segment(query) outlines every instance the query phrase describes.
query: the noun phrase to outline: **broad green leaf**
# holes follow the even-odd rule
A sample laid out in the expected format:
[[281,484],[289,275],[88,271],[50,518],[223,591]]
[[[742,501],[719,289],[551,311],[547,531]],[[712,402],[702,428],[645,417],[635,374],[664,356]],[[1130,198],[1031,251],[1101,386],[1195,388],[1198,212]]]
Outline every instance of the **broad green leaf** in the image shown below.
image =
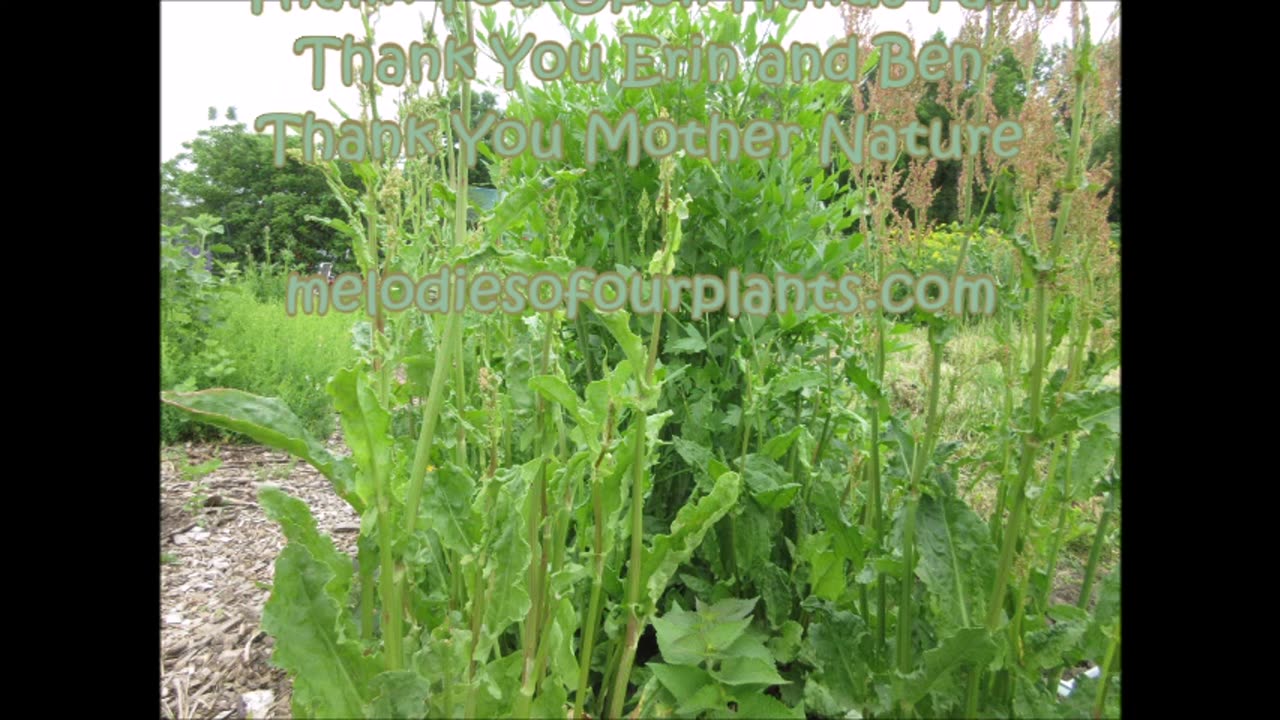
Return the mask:
[[727,598],[706,606],[700,599],[696,599],[698,615],[713,623],[738,621],[749,617],[757,604],[758,598],[743,599],[735,598]]
[[[416,638],[420,646],[412,657],[411,667],[422,677],[443,682],[454,682],[463,677],[468,665],[472,636],[470,630],[456,625],[449,627],[442,624]],[[450,715],[456,712],[456,708],[445,708],[443,694],[435,693],[430,698],[434,712],[420,713],[429,716]],[[457,708],[462,705],[455,692],[455,696],[452,700]],[[477,658],[477,662],[483,662],[483,658]]]
[[485,611],[484,631],[486,643],[496,643],[498,636],[512,624],[526,617],[530,603],[527,585],[530,550],[520,509],[520,504],[508,482],[498,490],[494,506],[487,516],[490,521],[485,541],[490,543],[484,570],[485,593],[489,593]]
[[722,661],[718,670],[711,671],[711,675],[722,684],[734,686],[745,685],[778,685],[790,683],[778,674],[771,661],[765,661],[758,658],[751,658],[729,657]]
[[699,635],[700,619],[696,613],[682,610],[677,603],[674,609],[659,617],[653,618],[652,623],[655,629],[658,646],[664,662],[675,665],[698,665],[704,660],[706,643]]
[[334,375],[328,386],[328,392],[333,397],[335,408],[339,414],[346,443],[351,450],[353,459],[362,472],[357,477],[357,491],[367,507],[375,503],[375,477],[390,477],[392,443],[390,435],[390,414],[381,406],[366,374],[352,369],[342,369]]
[[545,195],[540,182],[530,182],[506,194],[494,208],[492,216],[486,223],[486,231],[496,237],[517,222],[527,209],[540,200]]
[[741,483],[737,473],[729,472],[720,476],[709,494],[682,507],[672,524],[670,533],[654,537],[651,548],[646,548],[642,564],[644,584],[651,606],[656,604],[679,566],[689,558],[700,543],[706,532],[736,505]]
[[1048,440],[1066,432],[1091,428],[1097,424],[1103,424],[1114,433],[1120,432],[1120,392],[1118,387],[1103,387],[1105,388],[1082,394],[1069,394],[1053,416],[1049,420],[1042,433],[1042,440]]
[[778,663],[788,663],[794,660],[800,650],[803,632],[803,628],[797,621],[787,620],[781,626],[781,632],[770,639],[768,647]]
[[980,623],[985,616],[986,595],[994,581],[997,551],[991,540],[988,526],[961,500],[954,498],[939,499],[922,494],[917,511],[917,561],[915,572],[929,591],[938,627],[946,632]]
[[869,675],[868,658],[862,656],[859,650],[861,636],[866,633],[866,625],[861,618],[847,611],[838,611],[823,620],[809,626],[809,641],[812,654],[821,669],[819,679],[842,714],[857,707],[866,696]]
[[744,480],[746,485],[751,491],[752,497],[764,507],[777,510],[788,507],[794,499],[800,487],[797,483],[789,482],[790,477],[782,467],[765,455],[753,453],[746,456]]
[[708,471],[710,462],[714,459],[709,449],[703,446],[683,438],[675,438],[672,444],[677,453],[690,467],[699,472]]
[[735,556],[739,565],[749,571],[768,562],[773,551],[777,529],[770,512],[762,508],[753,499],[743,502],[743,510],[734,518],[734,546]]
[[1024,639],[1024,666],[1036,669],[1047,669],[1075,663],[1079,658],[1081,643],[1088,626],[1088,621],[1084,619],[1052,623],[1048,628],[1028,633]]
[[1090,481],[1102,474],[1111,460],[1115,457],[1115,436],[1105,427],[1095,427],[1093,431],[1082,438],[1071,459],[1070,494],[1072,499],[1078,500],[1086,498],[1092,489]]
[[785,719],[804,720],[806,714],[803,705],[792,709],[772,696],[762,694],[752,694],[748,695],[735,695],[738,717],[758,719]]
[[365,655],[356,638],[356,629],[350,617],[344,615],[341,606],[325,589],[334,576],[328,565],[315,559],[302,545],[289,543],[275,562],[275,585],[263,611],[263,629],[277,640],[271,661],[293,676],[293,701],[296,714],[318,717],[352,718],[363,716],[372,680],[379,670],[377,658]]
[[479,538],[480,519],[472,509],[474,482],[465,470],[449,463],[439,469],[433,477],[429,475],[423,485],[421,508],[425,526],[437,533],[444,547],[469,555]]
[[719,653],[720,658],[756,658],[770,663],[774,662],[774,658],[766,643],[768,636],[753,626],[748,626],[743,633],[726,648],[722,649]]
[[719,685],[713,683],[704,686],[697,691],[686,701],[677,706],[677,713],[682,716],[695,717],[706,711],[720,709],[726,707],[728,701],[728,697]]
[[771,627],[777,627],[785,623],[791,615],[794,597],[790,576],[785,570],[770,562],[749,568],[750,577],[754,580],[764,602],[766,617]]
[[1098,664],[1102,663],[1107,649],[1110,643],[1110,632],[1117,621],[1120,613],[1120,587],[1121,583],[1120,566],[1118,563],[1116,568],[1104,579],[1097,593],[1097,602],[1093,610],[1093,615],[1085,636],[1085,644],[1083,652],[1087,658]]
[[775,378],[768,385],[769,393],[776,397],[805,388],[818,386],[826,383],[827,377],[823,372],[816,370],[790,370]]
[[576,687],[579,667],[575,655],[574,639],[580,623],[579,611],[574,608],[571,595],[567,594],[557,600],[553,599],[554,618],[549,631],[540,641],[550,643],[548,651],[550,678],[542,684],[544,688],[553,685],[559,685],[563,687]]
[[302,500],[292,497],[279,488],[270,485],[260,487],[258,494],[259,501],[269,518],[281,525],[283,532],[290,543],[304,547],[313,558],[327,565],[335,576],[329,586],[331,594],[336,600],[345,601],[353,573],[352,559],[338,551],[329,537],[319,532],[309,508]]
[[913,704],[918,703],[943,676],[962,665],[981,666],[990,660],[995,651],[995,644],[985,628],[962,628],[954,634],[943,638],[938,646],[923,653],[923,668],[903,677],[900,699]]
[[642,379],[648,360],[648,355],[642,339],[632,331],[629,324],[630,314],[624,310],[620,310],[613,312],[601,312],[597,310],[597,315],[618,343],[631,366],[632,371],[638,379]]
[[510,716],[516,696],[520,689],[523,653],[516,651],[483,666],[476,672],[476,681],[479,685],[477,692],[476,717],[493,718]]
[[810,564],[810,592],[817,597],[836,602],[844,593],[847,581],[845,569],[845,558],[831,549],[831,536],[825,531],[803,539],[801,554]]
[[683,704],[689,701],[701,688],[714,683],[712,677],[704,670],[694,665],[676,665],[660,663],[649,663],[645,666],[651,670],[662,686],[670,692],[678,704]]
[[874,402],[882,399],[884,394],[880,384],[872,378],[865,368],[855,362],[855,358],[848,358],[845,362],[845,373],[847,378],[855,384],[865,397]]
[[707,348],[705,340],[692,324],[684,325],[685,336],[669,341],[665,346],[665,350],[673,354],[695,354],[704,352]]
[[682,610],[678,606],[663,616],[653,619],[659,649],[665,662],[680,665],[696,665],[725,651],[750,625],[750,618],[717,617],[705,612],[693,612]]
[[336,457],[319,441],[306,431],[301,420],[279,399],[261,397],[233,389],[214,389],[189,393],[163,392],[160,397],[165,402],[195,415],[201,420],[215,426],[242,433],[260,443],[292,454],[307,462],[332,482],[337,493],[359,513],[363,513],[365,505],[357,493],[354,469],[347,459]]
[[829,688],[814,675],[810,675],[806,680],[803,691],[803,705],[819,717],[842,717],[851,712],[853,717],[861,717],[860,713],[854,709],[847,699],[837,700]]
[[541,690],[530,706],[530,717],[562,720],[568,716],[568,694],[562,685],[552,682],[543,683]]
[[784,455],[801,435],[804,431],[804,426],[798,426],[785,433],[771,438],[766,442],[761,451],[771,459],[776,461]]
[[548,399],[563,406],[574,420],[581,426],[588,440],[594,447],[598,446],[597,429],[596,424],[587,422],[582,418],[579,398],[563,379],[556,376],[545,375],[533,377],[529,381],[530,388],[538,392]]
[[1092,696],[1077,712],[1064,714],[1063,711],[1071,704],[1069,700],[1065,703],[1060,701],[1055,689],[1051,690],[1042,682],[1036,682],[1036,678],[1022,676],[1018,678],[1013,699],[1013,717],[1052,718],[1056,717],[1069,718],[1092,718]]
[[406,719],[423,717],[427,711],[427,699],[430,692],[430,686],[427,680],[412,670],[384,672],[374,677],[371,686],[374,697],[367,717]]

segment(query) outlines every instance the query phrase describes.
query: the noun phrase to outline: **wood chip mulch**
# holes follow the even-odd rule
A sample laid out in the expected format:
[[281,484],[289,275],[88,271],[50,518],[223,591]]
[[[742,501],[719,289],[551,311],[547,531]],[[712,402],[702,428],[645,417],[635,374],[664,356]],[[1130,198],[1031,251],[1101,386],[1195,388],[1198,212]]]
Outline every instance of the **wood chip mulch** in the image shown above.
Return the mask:
[[[254,718],[291,716],[289,682],[285,672],[270,665],[273,640],[261,630],[262,609],[269,596],[275,559],[284,546],[284,535],[257,504],[256,487],[266,481],[307,502],[321,530],[333,538],[338,549],[354,557],[360,518],[334,492],[326,479],[309,466],[281,453],[257,446],[188,445],[164,450],[161,463],[161,715],[167,718]],[[180,469],[216,458],[223,464],[202,478],[185,477]]]

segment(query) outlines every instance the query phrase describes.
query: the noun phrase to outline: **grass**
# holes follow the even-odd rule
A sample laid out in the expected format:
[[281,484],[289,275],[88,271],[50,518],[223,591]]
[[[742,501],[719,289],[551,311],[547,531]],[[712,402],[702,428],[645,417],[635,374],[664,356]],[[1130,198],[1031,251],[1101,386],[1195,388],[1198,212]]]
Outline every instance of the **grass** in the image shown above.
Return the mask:
[[[975,323],[958,327],[956,334],[947,344],[942,370],[944,406],[939,437],[941,441],[961,440],[960,454],[979,453],[986,447],[992,430],[1001,418],[1004,376],[999,360],[1002,347],[991,326],[997,320],[983,319]],[[911,349],[886,356],[886,377],[895,378],[891,383],[892,396],[890,403],[894,412],[905,411],[923,418],[925,377],[929,361],[927,330],[915,328],[897,339]],[[1074,566],[1084,567],[1103,504],[1101,497],[1092,497],[1071,509],[1062,553]],[[995,505],[998,478],[994,469],[982,478],[964,498],[984,520],[989,519]],[[1118,542],[1105,545],[1100,561],[1103,572],[1108,571],[1119,559]],[[1049,368],[1064,367],[1068,361],[1068,346],[1064,341],[1056,350],[1049,364]],[[974,482],[978,466],[963,467],[957,482],[962,491]],[[1049,458],[1046,454],[1037,461],[1037,476],[1043,478],[1048,471]],[[1108,374],[1103,384],[1120,386],[1120,372],[1118,368]],[[1021,386],[1015,390],[1014,403],[1024,402]],[[1117,538],[1117,519],[1108,533]]]
[[[206,358],[199,355],[183,358],[162,352],[162,381],[168,388],[194,376],[196,389],[230,387],[265,396],[279,397],[301,418],[311,433],[326,438],[334,429],[333,415],[325,389],[332,369],[352,365],[357,355],[352,338],[352,328],[364,317],[333,312],[324,316],[302,315],[291,317],[285,313],[283,297],[267,302],[258,299],[252,289],[243,283],[228,289],[219,305],[226,313],[224,323],[210,330],[209,337],[231,370],[215,379],[200,374]],[[162,438],[167,443],[203,437],[200,426],[189,422],[171,408],[162,408]]]

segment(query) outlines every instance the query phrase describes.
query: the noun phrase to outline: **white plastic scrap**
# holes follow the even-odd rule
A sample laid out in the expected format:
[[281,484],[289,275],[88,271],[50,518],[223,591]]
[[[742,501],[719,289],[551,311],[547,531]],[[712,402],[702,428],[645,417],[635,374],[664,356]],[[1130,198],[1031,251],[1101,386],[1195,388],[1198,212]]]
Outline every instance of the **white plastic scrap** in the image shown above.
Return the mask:
[[[1059,696],[1064,698],[1070,695],[1074,688],[1074,680],[1060,680],[1058,691]],[[1095,666],[1085,671],[1084,676],[1094,679],[1100,677],[1101,671],[1099,667]]]
[[266,718],[275,699],[273,690],[262,690],[242,693],[242,700],[246,713],[245,717],[249,719]]

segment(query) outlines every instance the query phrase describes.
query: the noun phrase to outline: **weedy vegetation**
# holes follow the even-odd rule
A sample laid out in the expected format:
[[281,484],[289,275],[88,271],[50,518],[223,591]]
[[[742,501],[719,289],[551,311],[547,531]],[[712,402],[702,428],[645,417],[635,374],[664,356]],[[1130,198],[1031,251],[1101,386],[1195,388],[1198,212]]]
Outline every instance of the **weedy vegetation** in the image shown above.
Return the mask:
[[[1110,222],[1109,158],[1093,147],[1118,121],[1118,41],[1093,44],[1082,2],[1070,4],[1073,42],[1052,50],[1037,41],[1052,11],[1018,11],[1011,2],[970,15],[959,38],[988,59],[977,82],[917,81],[900,90],[877,87],[868,10],[846,7],[846,30],[866,43],[862,83],[763,86],[743,76],[718,85],[683,80],[640,90],[566,83],[517,86],[504,113],[523,122],[559,120],[579,136],[589,111],[705,121],[712,112],[740,124],[761,115],[815,129],[827,112],[903,125],[911,120],[1014,118],[1028,131],[1020,153],[1007,161],[984,151],[958,161],[819,162],[816,151],[731,163],[672,156],[630,168],[619,154],[587,168],[579,146],[557,163],[482,153],[503,200],[468,224],[468,167],[451,153],[405,161],[318,164],[345,215],[315,219],[348,238],[357,271],[422,277],[448,264],[497,273],[567,273],[580,266],[643,274],[824,273],[883,278],[895,269],[993,275],[1001,291],[993,317],[871,313],[846,316],[794,309],[768,318],[670,312],[492,313],[373,313],[348,363],[328,366],[326,396],[339,418],[347,455],[332,451],[287,402],[236,389],[166,390],[162,401],[197,420],[288,452],[317,469],[362,519],[356,559],[337,551],[303,502],[265,484],[258,499],[287,536],[262,624],[276,640],[273,660],[293,677],[293,712],[301,717],[1111,717],[1120,714],[1120,512],[1118,236]],[[763,43],[780,43],[796,19],[788,10],[737,12],[713,6],[694,12],[662,7],[621,22],[626,33],[713,39],[755,57]],[[474,91],[464,82],[402,87],[399,114],[446,119],[454,96],[466,118]],[[461,4],[444,18],[455,37],[522,36],[515,24]],[[571,35],[619,59],[618,40],[556,7]],[[361,85],[360,122],[376,122],[379,85]],[[1062,698],[1058,683],[1085,663],[1101,669]],[[1079,567],[1079,587],[1062,586],[1066,566]],[[366,5],[363,40],[375,43]],[[944,200],[955,219],[937,221]]]

